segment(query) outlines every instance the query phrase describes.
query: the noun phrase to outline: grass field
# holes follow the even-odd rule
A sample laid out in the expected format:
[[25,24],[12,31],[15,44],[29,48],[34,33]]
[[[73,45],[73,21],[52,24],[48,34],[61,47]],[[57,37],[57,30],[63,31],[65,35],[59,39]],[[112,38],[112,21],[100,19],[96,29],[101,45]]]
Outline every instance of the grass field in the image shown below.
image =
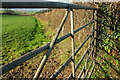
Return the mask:
[[37,13],[35,12],[26,12],[14,11],[15,14],[25,15],[29,15]]
[[35,18],[31,16],[25,16],[9,15],[2,15],[2,64],[4,64],[10,62],[10,61],[19,57],[24,54],[26,54],[26,53],[31,51],[40,46],[43,45],[43,42],[47,42],[48,41],[44,38],[46,38],[44,34],[43,27],[39,21]]

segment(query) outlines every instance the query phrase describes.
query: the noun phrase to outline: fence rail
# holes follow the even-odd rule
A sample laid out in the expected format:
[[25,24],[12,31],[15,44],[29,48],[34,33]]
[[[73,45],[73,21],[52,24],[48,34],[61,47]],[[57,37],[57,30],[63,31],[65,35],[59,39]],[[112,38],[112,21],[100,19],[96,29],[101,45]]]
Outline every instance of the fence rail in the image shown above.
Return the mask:
[[4,1],[0,1],[2,2],[2,7],[5,8],[62,8],[66,9],[70,8],[75,9],[90,9],[95,10],[98,8],[91,7],[80,5],[72,4],[68,3],[56,2],[11,2],[8,0]]
[[[69,76],[69,80],[72,78],[75,79],[75,73],[83,60],[88,52],[88,55],[86,61],[82,70],[78,77],[79,80],[83,75],[83,78],[86,78],[89,73],[89,77],[88,77],[89,79],[93,71],[95,66],[94,57],[95,50],[93,49],[97,46],[94,45],[95,41],[94,40],[96,39],[94,35],[95,33],[95,12],[96,8],[85,6],[73,4],[62,3],[58,2],[1,2],[3,3],[2,6],[4,8],[24,8],[22,7],[27,8],[67,8],[67,10],[60,25],[60,27],[59,27],[57,32],[53,40],[49,43],[33,51],[28,53],[13,61],[0,67],[1,70],[2,68],[2,72],[3,74],[14,68],[28,60],[33,57],[37,55],[38,54],[39,54],[47,49],[48,49],[48,50],[40,64],[34,77],[34,79],[38,79],[38,78],[40,75],[48,58],[49,57],[54,46],[56,44],[71,36],[72,40],[72,53],[68,60],[52,75],[51,75],[50,79],[55,79],[58,75],[67,65],[68,64],[72,61],[72,71],[70,75]],[[74,10],[72,9],[89,9],[93,10],[93,20],[87,24],[75,30],[74,29]],[[93,23],[92,31],[79,47],[75,52],[74,39],[74,34],[91,24]],[[59,38],[58,37],[67,18],[70,12],[71,14],[71,33],[69,33]],[[82,57],[79,61],[76,67],[75,66],[75,56],[84,45],[90,38],[90,43],[88,47],[84,53]],[[90,56],[92,56],[92,61],[89,66],[87,70],[87,66]],[[90,72],[90,68],[92,65],[93,64],[92,70]],[[92,51],[91,49],[92,46]]]

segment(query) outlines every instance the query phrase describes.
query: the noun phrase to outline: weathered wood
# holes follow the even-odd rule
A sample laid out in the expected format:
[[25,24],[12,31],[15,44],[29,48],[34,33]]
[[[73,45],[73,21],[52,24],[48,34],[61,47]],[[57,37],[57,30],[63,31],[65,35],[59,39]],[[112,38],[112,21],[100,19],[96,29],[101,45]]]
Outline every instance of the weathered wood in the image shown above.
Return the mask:
[[[94,46],[93,46],[91,51],[90,52],[90,53],[87,58],[86,61],[86,63],[87,63],[91,55],[94,51]],[[86,65],[86,66],[87,66],[88,65]]]
[[49,48],[46,54],[42,60],[40,64],[34,77],[34,79],[38,79],[38,78],[40,75],[44,67],[45,63],[46,63],[49,56],[53,48],[58,37],[60,33],[65,22],[67,18],[70,11],[70,9],[68,9],[68,12],[67,10],[64,16],[59,28],[58,29],[58,30],[54,38],[50,44]]
[[64,32],[65,26],[63,26],[62,31],[62,36],[64,36]]
[[[84,53],[82,57],[79,61],[76,67],[75,68],[75,73],[83,60],[88,51],[88,48]],[[72,72],[69,76],[69,80],[70,80],[72,76]]]
[[[98,10],[94,12],[93,16],[94,20],[97,20],[94,24],[95,25],[94,28],[95,32],[94,33],[94,39],[95,37],[94,44],[94,49],[95,47],[93,57],[94,59],[94,54],[98,53],[97,52],[97,44],[98,34]],[[95,16],[96,14],[97,16]],[[97,5],[97,7],[98,7],[98,6]]]
[[[18,58],[13,61],[8,63],[9,64],[2,65],[0,68],[1,71],[2,69],[2,74],[3,74],[16,67],[19,65],[20,65],[26,61],[39,54],[49,48],[50,43],[47,44],[39,48],[24,55]],[[69,37],[70,37],[71,33],[69,33],[65,35],[56,40],[55,44],[59,43],[60,42]],[[76,33],[86,27],[90,24],[94,22],[92,21],[86,25],[83,26],[75,30],[74,33]],[[80,49],[82,46],[80,46],[76,52],[77,53]]]
[[28,60],[33,57],[42,52],[48,48],[49,44],[45,45],[37,49],[26,54],[18,58],[13,61],[8,63],[9,64],[2,65],[0,68],[2,70],[2,74],[3,74],[16,67],[19,65],[20,65],[24,62]]
[[90,37],[90,34],[86,39],[80,46],[76,51],[75,54],[77,54],[82,47]]
[[81,5],[73,4],[58,2],[16,2],[18,1],[14,2],[10,2],[9,0],[7,2],[3,1],[1,1],[2,3],[2,8],[64,8],[69,9],[67,8],[80,9],[95,9],[97,8],[85,6]]
[[89,67],[86,72],[85,77],[87,77],[89,71],[91,66],[92,66],[93,62],[93,60],[92,58],[92,62],[91,62]]
[[[95,29],[95,23],[94,21],[92,29],[94,32],[91,34],[93,35],[92,38],[94,38]],[[93,20],[95,20],[95,11],[93,9]],[[93,39],[93,44],[92,44],[94,47],[94,41]]]
[[[56,78],[61,71],[68,65],[66,64],[69,64],[72,59],[72,56],[70,56],[70,57],[58,70],[49,78],[53,79]],[[76,51],[74,55],[76,55],[78,52],[86,42],[89,38],[91,36],[89,35],[86,39],[80,46]]]
[[[95,65],[93,58],[92,61],[86,73],[85,74],[84,78],[86,78],[87,75],[91,66],[92,66],[92,64],[93,64],[93,67],[89,75],[89,79],[94,69]],[[85,68],[85,64],[80,74],[78,75],[78,80],[81,80],[81,77],[82,77]],[[94,63],[94,64],[93,63]]]
[[81,72],[78,76],[78,80],[82,80],[80,78],[82,77],[84,70],[85,66],[84,66]]
[[[77,66],[75,68],[75,73],[83,60],[85,56],[88,52],[88,51],[90,48],[90,46],[88,46],[88,47],[82,56],[82,57],[77,64]],[[69,76],[69,80],[70,80],[70,79],[72,75],[72,72]],[[91,50],[90,55],[91,55],[93,50]],[[87,58],[87,60],[88,60],[88,59]]]
[[72,58],[72,56],[59,68],[50,78],[51,80],[55,79],[62,70],[66,67],[69,62],[70,64],[70,62]]
[[[95,20],[96,18],[97,21],[93,23],[93,29],[94,31],[93,36],[94,40],[93,43],[94,49],[94,53],[98,52],[97,51],[97,33],[98,29],[97,31],[97,25],[98,21],[95,16],[96,15],[96,11],[93,11],[93,19]],[[94,59],[94,55],[93,53],[93,57]]]
[[[89,48],[90,50],[91,45],[90,43],[90,47],[89,45],[87,49],[85,52],[82,57],[79,61],[76,67],[75,68],[75,73],[83,60],[85,56],[88,52]],[[86,63],[84,67],[84,70],[87,65],[87,63],[90,57],[94,50],[94,45],[92,49],[90,52],[89,56],[87,58]],[[70,80],[72,76],[72,72],[69,76],[69,80]],[[93,40],[94,40],[94,39],[93,38]],[[84,76],[85,76],[85,75],[84,74]]]
[[93,63],[93,66],[88,78],[88,80],[89,80],[92,74],[95,67],[95,60]]
[[92,20],[92,21],[85,25],[75,30],[74,33],[75,33],[82,29],[86,27],[90,24],[94,22],[96,20]]
[[[85,79],[86,77],[86,73],[88,61],[91,55],[93,54],[94,50],[94,46],[93,46],[91,51],[90,52],[90,53],[87,58],[85,64],[84,77]],[[92,58],[93,58],[93,57],[92,56]]]
[[71,10],[71,31],[72,43],[72,76],[74,80],[75,78],[75,53],[74,55],[75,51],[74,40],[74,12],[72,8]]
[[[80,60],[77,65],[75,69],[75,72],[79,66],[87,53],[89,48],[85,51],[85,52]],[[93,51],[92,49],[86,61],[87,63],[88,61],[88,60]]]

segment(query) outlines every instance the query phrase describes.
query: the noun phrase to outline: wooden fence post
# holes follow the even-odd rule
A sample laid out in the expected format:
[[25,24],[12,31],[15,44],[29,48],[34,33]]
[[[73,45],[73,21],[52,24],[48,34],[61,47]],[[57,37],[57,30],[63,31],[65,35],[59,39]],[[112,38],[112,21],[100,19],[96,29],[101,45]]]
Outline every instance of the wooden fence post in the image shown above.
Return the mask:
[[75,51],[74,40],[74,12],[72,8],[71,10],[71,31],[72,43],[72,70],[73,74],[72,75],[73,79],[75,79],[75,53],[74,55]]

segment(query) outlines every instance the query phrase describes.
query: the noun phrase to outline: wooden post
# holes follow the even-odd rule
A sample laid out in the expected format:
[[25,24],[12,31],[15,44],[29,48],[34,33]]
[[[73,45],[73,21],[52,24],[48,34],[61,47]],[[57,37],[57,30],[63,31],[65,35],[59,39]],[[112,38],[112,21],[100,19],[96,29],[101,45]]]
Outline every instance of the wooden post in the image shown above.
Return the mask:
[[73,53],[75,53],[74,40],[74,12],[72,8],[71,10],[71,31],[72,43],[72,76],[74,80],[75,78],[75,54]]
[[[95,37],[94,44],[94,51],[93,58],[95,53],[96,55],[97,53],[97,47],[98,35],[98,10],[95,11],[93,16],[94,16],[95,23],[93,24],[95,24],[94,31],[95,29],[94,34],[94,39]],[[98,7],[98,6],[97,5],[97,7]]]
[[[117,31],[118,21],[118,15],[117,8],[118,2],[115,3],[114,14],[114,19],[115,17],[114,26],[114,31],[117,32],[119,31]],[[115,36],[116,36],[114,32],[114,39],[115,41]]]
[[[92,32],[93,44],[94,48],[96,46],[94,45],[95,37],[94,35],[95,31],[95,10],[93,10],[93,17],[94,23],[93,24],[92,31],[94,31],[94,32]],[[92,55],[92,56],[94,60],[94,55],[95,51],[94,52]]]

